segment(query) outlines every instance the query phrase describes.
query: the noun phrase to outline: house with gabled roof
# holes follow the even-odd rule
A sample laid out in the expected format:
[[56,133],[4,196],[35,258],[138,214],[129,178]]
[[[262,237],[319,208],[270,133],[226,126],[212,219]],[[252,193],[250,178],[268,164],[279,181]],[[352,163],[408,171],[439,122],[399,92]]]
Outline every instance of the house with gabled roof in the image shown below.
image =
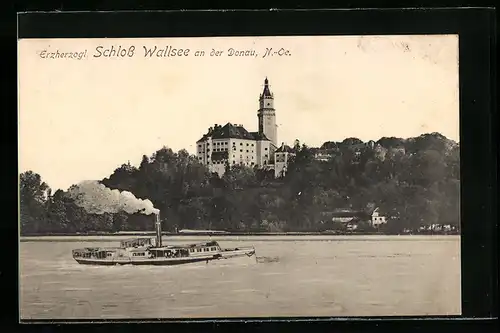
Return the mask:
[[282,143],[282,145],[275,151],[274,156],[274,162],[275,178],[279,178],[284,177],[287,171],[288,166],[290,158],[291,157],[295,155],[295,153],[291,147]]
[[387,223],[386,217],[380,214],[378,206],[368,210],[362,210],[358,211],[349,209],[337,209],[332,211],[322,212],[321,215],[325,221],[330,221],[336,223],[340,223],[348,225],[354,225],[360,222],[365,222],[369,223],[372,227],[378,227],[383,224]]

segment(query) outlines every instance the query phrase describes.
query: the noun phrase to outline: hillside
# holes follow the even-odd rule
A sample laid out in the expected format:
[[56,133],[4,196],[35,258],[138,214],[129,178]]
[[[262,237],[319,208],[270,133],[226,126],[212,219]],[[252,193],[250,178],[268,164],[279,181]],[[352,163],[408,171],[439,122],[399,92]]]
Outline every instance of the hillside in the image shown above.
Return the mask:
[[[187,229],[210,229],[236,231],[321,231],[329,227],[322,219],[322,212],[342,208],[361,210],[377,205],[390,222],[380,231],[388,233],[398,232],[404,229],[418,229],[421,225],[448,224],[458,227],[460,222],[460,166],[459,145],[438,133],[432,133],[413,138],[383,138],[365,143],[355,138],[349,138],[341,142],[326,141],[320,148],[312,148],[296,143],[293,149],[296,155],[290,163],[288,172],[282,179],[274,179],[271,173],[240,166],[232,168],[221,178],[211,173],[184,149],[176,153],[165,146],[150,156],[144,156],[139,167],[124,164],[100,182],[111,189],[131,192],[138,198],[149,199],[160,212],[164,230]],[[152,216],[119,212],[90,213],[75,203],[74,197],[61,190],[51,193],[50,188],[35,171],[21,173],[21,234],[69,232],[153,230]]]

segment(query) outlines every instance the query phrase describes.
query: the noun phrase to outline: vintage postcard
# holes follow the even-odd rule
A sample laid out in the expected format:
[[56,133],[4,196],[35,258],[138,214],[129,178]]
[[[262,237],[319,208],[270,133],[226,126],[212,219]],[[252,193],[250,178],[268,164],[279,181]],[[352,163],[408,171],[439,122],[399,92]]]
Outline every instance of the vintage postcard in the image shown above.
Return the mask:
[[55,39],[19,39],[19,58],[20,310],[21,320],[202,318],[333,317],[461,315],[459,106],[458,35],[386,35],[382,36],[335,36]]

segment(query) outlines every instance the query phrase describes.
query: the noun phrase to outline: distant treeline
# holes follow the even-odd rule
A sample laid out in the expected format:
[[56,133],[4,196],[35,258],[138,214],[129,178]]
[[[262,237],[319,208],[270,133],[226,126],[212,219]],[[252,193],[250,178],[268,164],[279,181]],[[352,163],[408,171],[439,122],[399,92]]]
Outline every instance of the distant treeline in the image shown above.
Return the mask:
[[[432,133],[409,139],[385,138],[367,145],[355,138],[349,138],[341,142],[327,142],[320,148],[310,148],[295,141],[288,171],[283,178],[275,179],[273,170],[264,171],[243,166],[228,167],[222,178],[211,172],[184,149],[176,153],[165,146],[150,157],[144,155],[139,168],[124,163],[101,183],[110,188],[132,192],[136,197],[150,200],[161,212],[163,230],[196,229],[226,230],[236,232],[309,232],[339,229],[343,227],[324,220],[323,213],[342,208],[362,210],[379,206],[380,213],[388,217],[388,223],[377,231],[385,233],[397,233],[405,230],[416,230],[423,225],[446,224],[459,228],[460,218],[460,170],[459,145],[438,133]],[[90,214],[76,204],[66,191],[58,190],[53,194],[40,175],[31,170],[20,174],[21,233],[26,234],[137,231],[154,230],[153,216],[121,213]],[[368,224],[358,231],[373,232]]]

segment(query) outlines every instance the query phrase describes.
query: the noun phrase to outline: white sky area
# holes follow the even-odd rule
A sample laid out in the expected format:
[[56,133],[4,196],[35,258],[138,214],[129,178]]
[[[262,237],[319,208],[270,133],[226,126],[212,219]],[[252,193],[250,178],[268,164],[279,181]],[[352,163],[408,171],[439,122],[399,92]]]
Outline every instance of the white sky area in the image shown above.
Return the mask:
[[[310,146],[319,146],[326,141],[340,141],[348,137],[357,137],[364,141],[375,140],[385,136],[412,137],[431,132],[438,132],[455,141],[459,141],[459,106],[458,35],[453,35],[414,36],[370,36],[266,37],[120,39],[66,39],[20,40],[18,44],[19,60],[19,171],[34,170],[54,189],[64,189],[83,180],[107,178],[118,166],[129,161],[137,167],[143,155],[150,155],[163,146],[195,153],[195,143],[213,124],[243,124],[248,131],[257,131],[258,98],[267,75],[274,95],[279,142],[290,144],[296,139]],[[99,44],[106,48],[135,46],[134,57],[116,58],[93,57]],[[144,47],[163,49],[168,46],[191,50],[188,57],[144,57]],[[87,52],[83,59],[46,59],[40,55],[56,52]],[[227,57],[228,48],[256,51],[257,57]],[[262,57],[266,48],[289,50],[290,56]],[[212,49],[225,51],[221,57],[209,56]],[[194,57],[195,50],[205,50],[205,57]]]

